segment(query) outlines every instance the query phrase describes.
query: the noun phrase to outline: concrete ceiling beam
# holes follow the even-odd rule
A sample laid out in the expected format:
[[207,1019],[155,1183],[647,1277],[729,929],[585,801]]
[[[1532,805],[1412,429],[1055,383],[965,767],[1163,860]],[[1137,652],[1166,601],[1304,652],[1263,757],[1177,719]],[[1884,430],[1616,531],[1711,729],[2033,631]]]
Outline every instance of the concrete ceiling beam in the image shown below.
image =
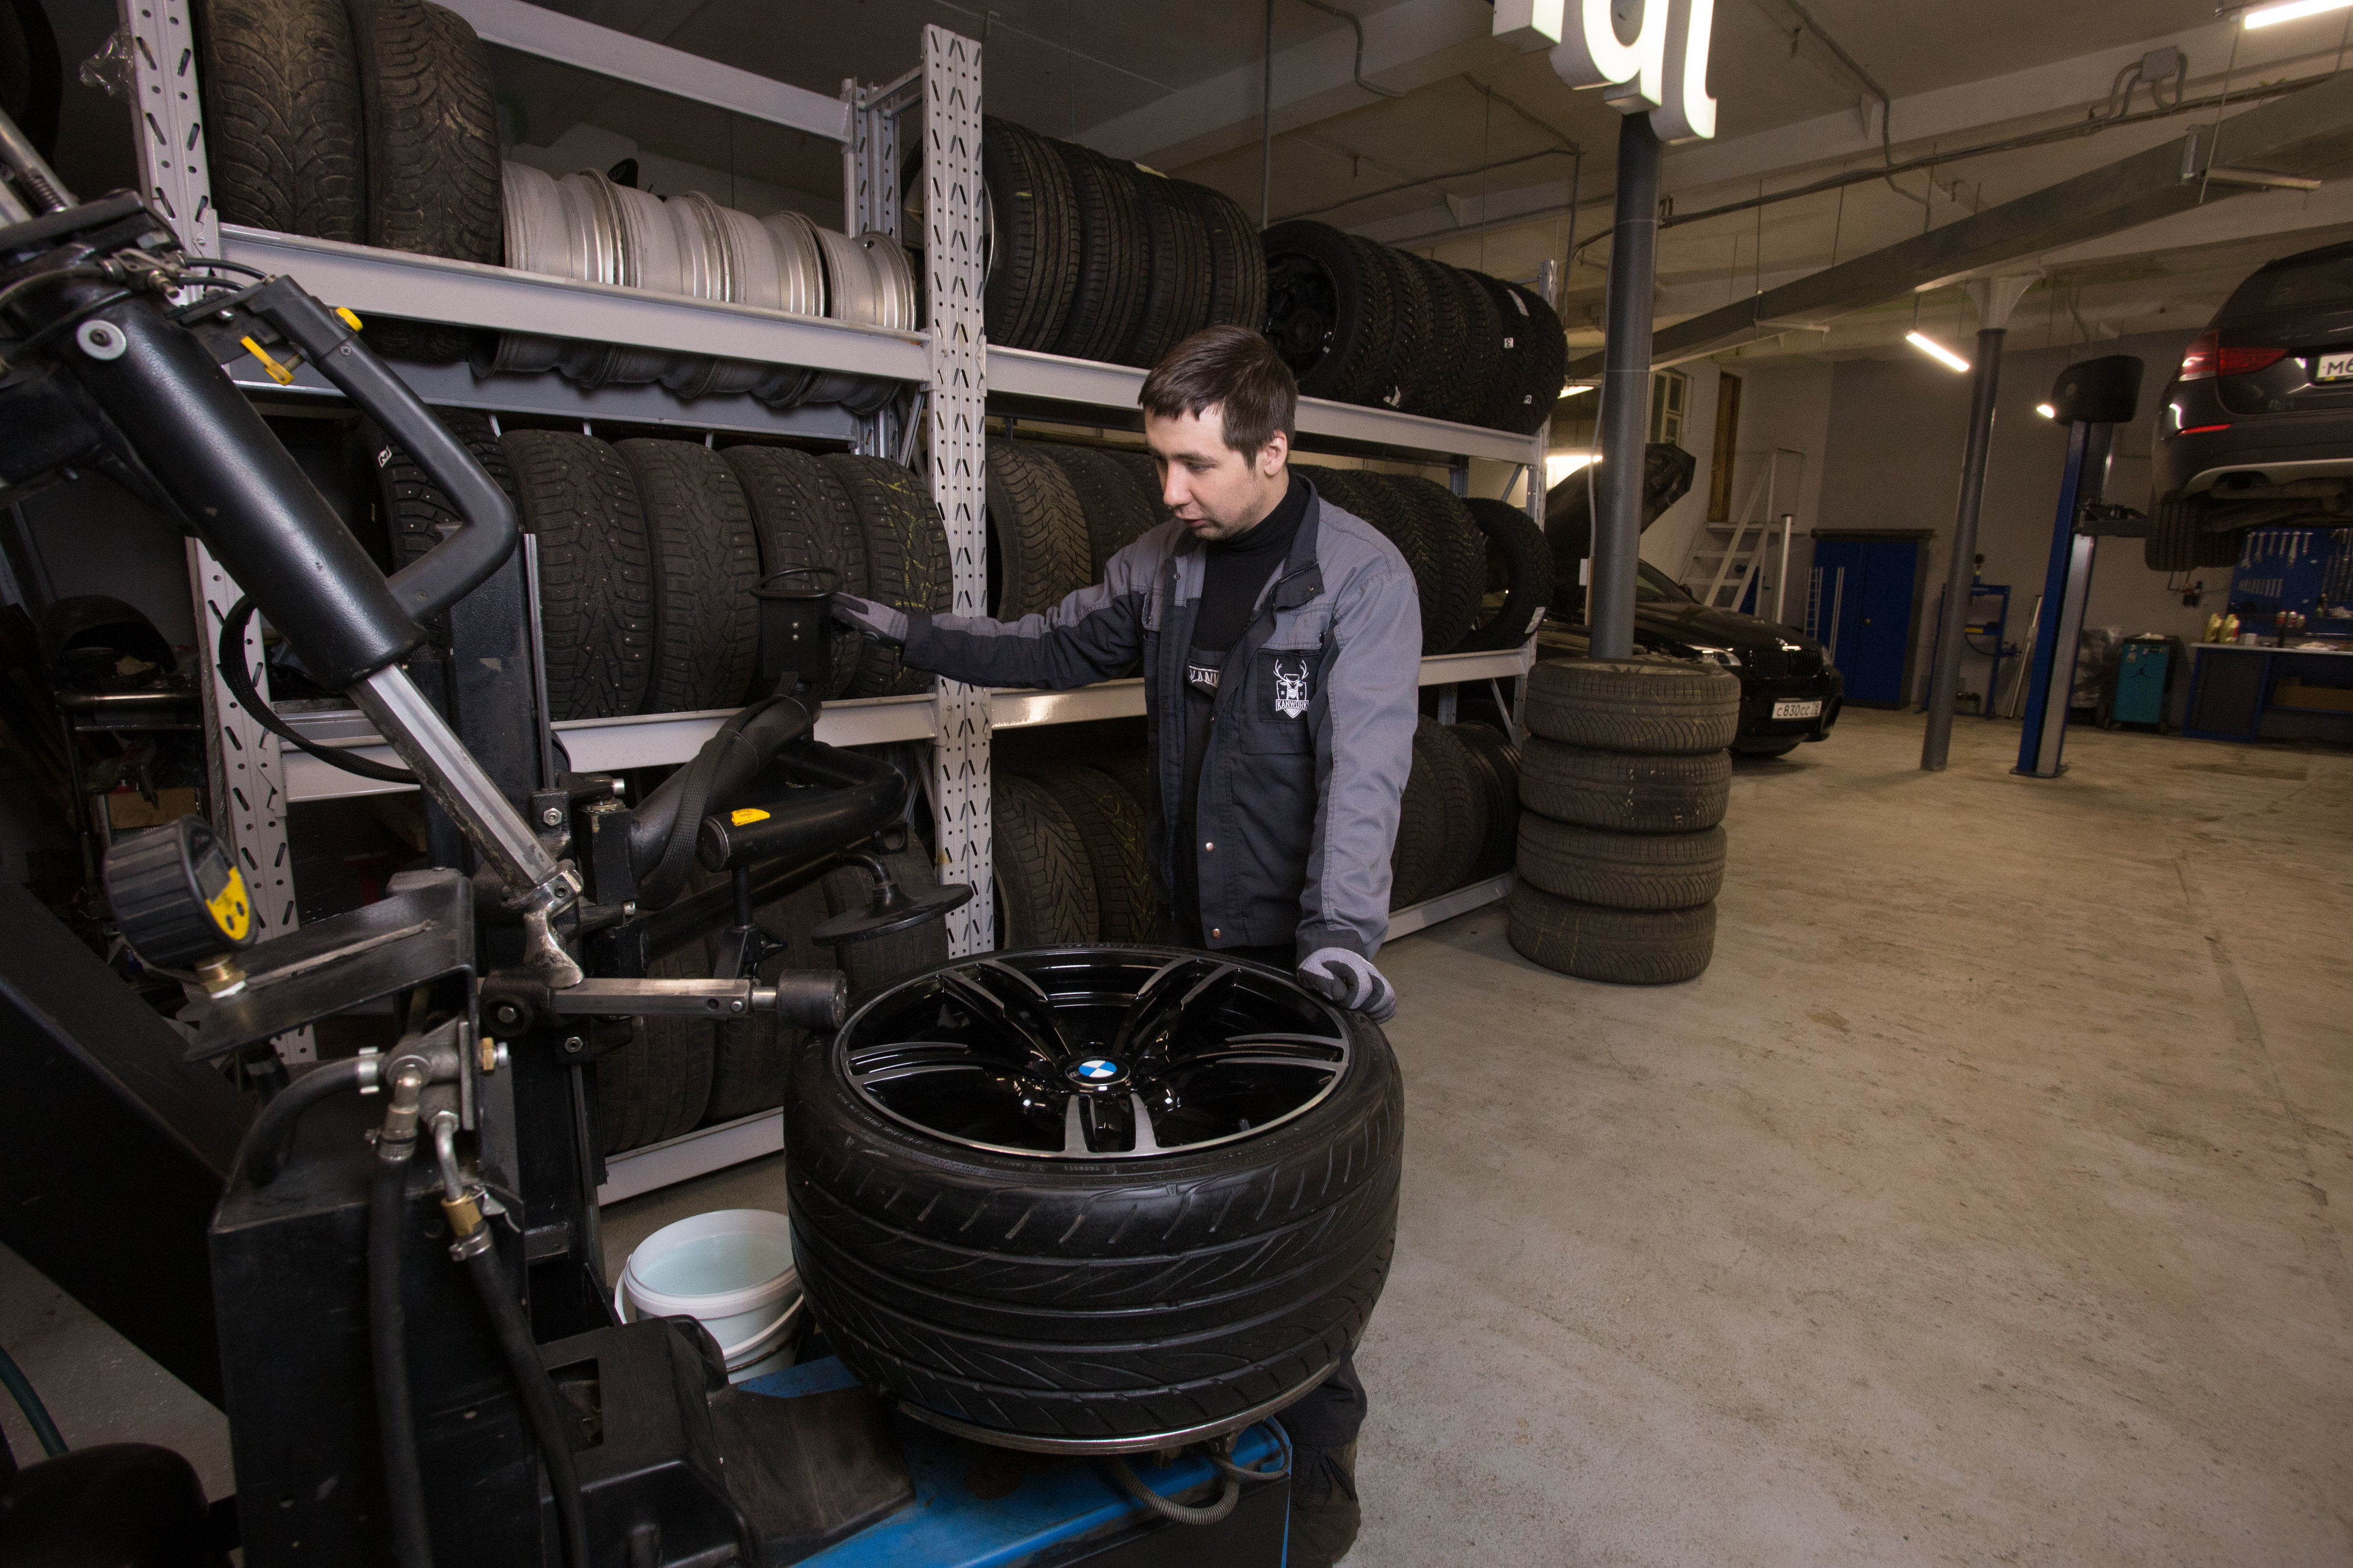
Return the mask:
[[[1178,168],[1259,141],[1264,94],[1264,63],[1255,57],[1246,63],[1085,129],[1077,139],[1111,155],[1168,169]],[[1406,0],[1363,15],[1365,80],[1402,93],[1511,57],[1512,49],[1489,37],[1493,9],[1481,0]],[[1345,23],[1330,18],[1328,26],[1276,56],[1273,62],[1274,129],[1279,132],[1307,126],[1378,100],[1355,84],[1356,34]]]

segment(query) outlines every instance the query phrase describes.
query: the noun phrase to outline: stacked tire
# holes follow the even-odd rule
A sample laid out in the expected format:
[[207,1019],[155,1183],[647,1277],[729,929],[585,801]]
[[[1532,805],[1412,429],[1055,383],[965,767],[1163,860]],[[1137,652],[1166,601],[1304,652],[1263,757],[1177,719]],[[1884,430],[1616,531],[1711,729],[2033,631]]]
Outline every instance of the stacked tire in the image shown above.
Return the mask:
[[1217,323],[1259,327],[1265,308],[1265,267],[1254,226],[1233,199],[1208,187],[1168,177],[1071,142],[1042,137],[1007,120],[985,118],[982,157],[988,219],[988,259],[984,298],[985,329],[992,344],[1148,367],[1190,333]]
[[1006,950],[1095,942],[1153,944],[1171,940],[1171,913],[1152,868],[1145,799],[1147,775],[1140,753],[998,773],[991,784],[997,946]]
[[[499,136],[492,74],[486,48],[462,16],[428,0],[203,0],[195,19],[214,201],[224,222],[492,265],[501,260]],[[466,354],[470,334],[443,324],[371,321],[365,334],[383,353],[442,363]]]
[[1424,655],[1515,647],[1523,644],[1553,595],[1553,559],[1542,530],[1525,513],[1501,501],[1461,499],[1426,477],[1315,466],[1305,471],[1321,496],[1374,526],[1396,546],[1414,574],[1420,602]]
[[[781,1106],[791,1056],[806,1036],[770,1014],[726,1023],[666,1016],[638,1019],[631,1042],[596,1063],[596,1089],[603,1151],[609,1155],[680,1136],[696,1128],[736,1120]],[[852,1010],[893,984],[949,961],[946,922],[937,919],[900,932],[828,949],[812,945],[807,933],[829,916],[867,908],[871,883],[863,870],[850,866],[754,910],[754,921],[786,944],[759,966],[760,978],[772,984],[782,969],[839,968],[847,979]],[[716,934],[656,959],[650,973],[670,978],[709,978],[719,956],[720,942]],[[929,852],[914,845],[886,858],[894,878],[911,892],[937,885],[936,868]],[[686,891],[701,892],[721,881],[697,867]]]
[[[750,444],[715,450],[697,442],[637,438],[612,444],[578,432],[525,429],[496,434],[485,416],[450,410],[439,416],[515,499],[523,528],[537,539],[542,630],[551,720],[561,721],[736,708],[758,693],[756,584],[799,568],[830,574],[797,578],[913,610],[946,611],[954,604],[946,532],[920,477],[881,458]],[[398,563],[419,556],[458,521],[458,510],[398,445],[370,428],[363,432],[376,485],[373,502]],[[883,696],[928,689],[932,678],[904,667],[895,647],[847,637],[838,638],[826,698]]]
[[1426,716],[1417,723],[1410,773],[1401,799],[1398,828],[1392,850],[1391,910],[1401,910],[1511,869],[1517,828],[1519,754],[1504,735],[1480,723],[1446,725]]
[[1531,435],[1548,419],[1561,390],[1567,354],[1559,318],[1539,295],[1522,286],[1386,247],[1324,224],[1301,220],[1278,225],[1262,235],[1268,290],[1263,331],[1297,377],[1303,395]]
[[1738,728],[1738,679],[1715,665],[1667,659],[1574,660],[1540,662],[1529,675],[1525,714],[1530,734],[1522,760],[1516,881],[1508,903],[1508,940],[1520,953],[1546,967],[1588,980],[1628,984],[1668,984],[1694,978],[1712,959],[1716,918],[1715,901],[1724,876],[1731,742]]

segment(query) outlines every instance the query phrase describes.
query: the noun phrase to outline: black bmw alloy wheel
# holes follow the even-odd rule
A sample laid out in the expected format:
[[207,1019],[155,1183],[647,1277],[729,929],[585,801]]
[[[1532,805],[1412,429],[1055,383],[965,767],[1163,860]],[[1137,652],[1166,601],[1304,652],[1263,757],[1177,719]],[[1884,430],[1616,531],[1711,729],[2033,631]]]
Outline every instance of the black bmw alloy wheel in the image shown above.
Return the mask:
[[1128,1160],[1203,1149],[1268,1131],[1321,1102],[1348,1069],[1349,1044],[1340,1014],[1273,970],[1196,953],[1160,960],[1151,950],[1038,950],[942,968],[863,1010],[837,1037],[838,1067],[872,1109],[912,1128],[974,1149],[1052,1159]]
[[831,1045],[804,1048],[794,1066],[785,1136],[797,1258],[814,1313],[844,1363],[923,1419],[1018,1447],[1087,1450],[1142,1449],[1236,1429],[1313,1387],[1356,1342],[1385,1279],[1393,1245],[1402,1131],[1402,1086],[1386,1039],[1360,1016],[1337,1012],[1275,969],[1166,948],[1089,946],[1022,951],[960,961],[905,982],[860,1009]]

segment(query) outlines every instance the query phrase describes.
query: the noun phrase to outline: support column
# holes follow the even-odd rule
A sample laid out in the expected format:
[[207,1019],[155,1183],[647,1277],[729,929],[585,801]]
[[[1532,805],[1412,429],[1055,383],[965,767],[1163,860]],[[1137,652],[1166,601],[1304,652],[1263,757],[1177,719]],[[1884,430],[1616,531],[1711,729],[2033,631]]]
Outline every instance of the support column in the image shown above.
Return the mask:
[[1622,120],[1618,144],[1616,212],[1609,274],[1605,363],[1600,394],[1600,471],[1596,477],[1588,621],[1591,657],[1621,659],[1631,653],[1650,388],[1657,216],[1662,145],[1644,113]]
[[[952,552],[955,613],[985,614],[984,429],[983,271],[980,253],[982,46],[934,25],[923,32],[926,248],[931,374],[926,430],[931,489],[945,526]],[[973,900],[946,917],[951,955],[987,953],[994,945],[989,692],[943,679],[938,681],[932,788],[942,883],[973,887]]]
[[1947,763],[1967,618],[1975,581],[1976,544],[2007,323],[2017,300],[2036,279],[2031,273],[1969,280],[1968,288],[1979,319],[1968,438],[1930,689],[1921,766],[1924,771],[1944,771]]

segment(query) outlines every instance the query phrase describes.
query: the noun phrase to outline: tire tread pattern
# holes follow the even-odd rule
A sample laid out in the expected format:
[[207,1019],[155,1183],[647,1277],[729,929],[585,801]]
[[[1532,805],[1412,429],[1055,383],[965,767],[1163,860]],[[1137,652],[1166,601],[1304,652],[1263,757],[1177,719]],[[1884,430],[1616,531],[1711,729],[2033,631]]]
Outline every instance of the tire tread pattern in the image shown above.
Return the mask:
[[359,244],[367,239],[364,113],[350,18],[342,0],[206,0],[195,8],[212,190],[222,220],[286,233]]
[[1608,909],[1559,898],[1524,880],[1516,881],[1507,901],[1507,939],[1515,950],[1539,965],[1585,979],[1620,984],[1663,984],[1689,980],[1704,973],[1712,959],[1717,912],[1713,902],[1682,910],[1636,910]]
[[757,537],[741,489],[724,458],[698,443],[636,437],[616,444],[635,480],[653,554],[657,613],[653,658],[645,712],[706,710],[738,706],[757,668],[757,605],[751,593],[760,575]]
[[514,474],[522,524],[537,540],[541,618],[550,718],[556,721],[619,717],[641,710],[651,677],[656,622],[656,598],[651,546],[628,464],[611,446],[592,437],[568,432],[524,429],[505,435],[500,446]]

